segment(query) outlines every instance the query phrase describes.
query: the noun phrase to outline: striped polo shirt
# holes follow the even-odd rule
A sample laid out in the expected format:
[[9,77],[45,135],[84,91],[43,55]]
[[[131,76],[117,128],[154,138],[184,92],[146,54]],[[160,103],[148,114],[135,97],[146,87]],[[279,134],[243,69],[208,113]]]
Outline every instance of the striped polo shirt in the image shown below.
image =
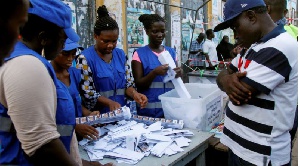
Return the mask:
[[298,74],[297,41],[286,32],[282,25],[278,25],[275,29],[266,35],[258,42],[251,46],[244,55],[238,55],[232,62],[230,68],[237,72],[247,72],[247,76],[240,80],[258,90],[259,94],[252,98],[248,103],[241,106],[235,106],[230,102],[226,112],[224,132],[221,142],[230,148],[236,155],[245,160],[256,165],[267,165],[271,161],[272,165],[282,165],[287,164],[290,160],[290,136],[289,131],[293,125],[297,101]]

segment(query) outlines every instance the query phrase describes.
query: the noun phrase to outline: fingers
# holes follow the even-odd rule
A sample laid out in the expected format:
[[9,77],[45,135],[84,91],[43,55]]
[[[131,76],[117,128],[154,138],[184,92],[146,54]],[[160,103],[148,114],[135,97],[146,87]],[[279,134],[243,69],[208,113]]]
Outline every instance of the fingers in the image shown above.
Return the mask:
[[101,164],[100,162],[96,161],[91,161],[88,163],[92,166],[116,166],[112,163]]
[[235,105],[240,105],[240,104],[239,100],[236,100],[232,95],[228,95],[231,102]]
[[240,83],[238,84],[236,84],[236,90],[234,92],[238,95],[242,97],[242,98],[249,99],[251,98],[251,91],[249,90]]
[[240,105],[245,102],[245,99],[240,97],[240,96],[237,95],[233,93],[233,94],[228,95],[231,102],[235,105]]
[[90,139],[97,140],[99,137],[99,133],[94,127],[90,126],[89,125],[86,131],[86,135],[85,136],[86,138],[92,140]]
[[230,91],[227,92],[228,96],[230,96],[235,100],[240,101],[235,103],[247,102],[250,97],[249,95],[249,91],[245,88],[239,83],[235,83],[235,85],[233,86],[231,86]]
[[100,112],[98,111],[94,111],[89,114],[92,116],[94,115],[99,116],[100,114]]
[[251,91],[246,88],[240,81],[240,78],[242,78],[246,76],[246,72],[241,72],[243,73],[236,73],[231,75],[227,77],[227,83],[225,84],[223,84],[225,92],[226,92],[233,104],[237,105],[241,105],[242,103],[246,103],[251,97]]
[[137,99],[134,100],[139,104],[140,104],[141,109],[142,108],[145,108],[148,103],[148,98],[144,95],[140,93],[139,93],[135,96],[137,96]]
[[165,72],[169,69],[169,65],[167,64],[163,65],[161,67],[163,71],[164,72]]
[[142,102],[140,105],[141,109],[145,108],[147,106],[148,102],[149,101],[144,101],[146,102]]
[[112,163],[107,163],[105,164],[103,165],[105,166],[116,166]]
[[167,72],[169,68],[169,65],[168,64],[164,64],[164,65],[159,66],[154,69],[154,73],[157,75],[165,75]]
[[121,106],[119,103],[116,102],[112,102],[114,103],[109,106],[111,112],[112,111],[119,109]]
[[236,73],[236,75],[238,78],[242,78],[246,76],[247,72],[245,71],[243,72]]
[[179,67],[177,67],[173,69],[176,73],[175,78],[181,77],[182,75],[182,69]]
[[161,65],[165,68],[168,68],[169,66],[169,64],[168,64]]
[[86,124],[77,124],[75,127],[75,129],[76,133],[77,133],[83,137],[88,139],[91,140],[93,139],[96,140],[99,138],[99,132],[93,127]]
[[246,98],[250,98],[248,97],[251,96],[251,91],[249,90],[245,87],[244,87],[240,81],[240,79],[246,76],[247,72],[242,72],[240,73],[235,73],[233,76],[232,81],[233,79],[233,85],[238,89],[235,89],[235,91],[237,94],[242,96]]

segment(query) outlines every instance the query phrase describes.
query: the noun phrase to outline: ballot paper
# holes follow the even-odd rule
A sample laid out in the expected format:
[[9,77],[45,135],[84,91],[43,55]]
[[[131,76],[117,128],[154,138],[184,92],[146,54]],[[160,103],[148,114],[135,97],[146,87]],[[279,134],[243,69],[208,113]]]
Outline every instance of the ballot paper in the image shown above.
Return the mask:
[[99,132],[99,135],[100,137],[105,135],[109,132],[108,131],[105,127],[99,127],[95,129]]
[[173,69],[173,67],[172,69],[169,65],[167,73],[163,80],[164,84],[165,83],[169,81],[173,81],[171,80],[175,79],[176,73]]
[[161,118],[156,118],[148,117],[144,116],[132,115],[131,120],[138,121],[136,122],[147,124],[145,125],[150,125],[156,122],[160,121],[162,126],[165,128],[182,129],[184,125],[184,124],[183,120],[173,120]]
[[164,153],[169,156],[176,154],[179,152],[183,152],[184,150],[178,146],[177,145],[177,144],[173,142],[170,146],[167,147]]
[[[167,72],[167,80],[171,80],[178,94],[181,98],[185,98],[190,99],[191,97],[191,96],[187,90],[181,78],[175,78],[174,73],[175,72]],[[170,66],[168,67],[172,69],[176,68],[176,65],[172,57],[168,51],[164,51],[158,56],[158,60],[159,60],[161,64],[167,64]]]
[[165,149],[166,151],[166,148],[172,144],[171,140],[170,142],[160,142],[155,145],[151,150],[151,154],[152,154],[158,157],[162,157],[162,154],[163,156]]
[[180,137],[175,139],[176,144],[180,147],[184,147],[188,146],[191,141],[191,140],[184,137]]
[[149,126],[148,126],[147,130],[151,131],[151,132],[155,131],[159,131],[162,130],[161,122],[159,121],[157,122],[156,122],[152,124]]
[[127,135],[126,137],[126,141],[125,139],[126,143],[126,149],[133,150],[131,151],[136,151],[136,149],[138,145],[140,139],[140,135],[136,134],[131,134],[133,135]]
[[[185,137],[185,135],[190,136],[194,134],[188,130],[183,130],[168,128],[164,128],[161,119],[157,119],[157,121],[149,126],[144,124],[131,120],[124,121],[126,120],[119,121],[117,124],[109,124],[103,127],[98,127],[97,130],[102,132],[100,139],[96,140],[90,140],[84,139],[78,143],[80,144],[87,153],[91,161],[96,161],[100,160],[104,158],[111,158],[115,159],[119,163],[136,164],[144,158],[150,155],[161,157],[164,155],[170,156],[179,153],[183,151],[182,147],[188,146],[191,140]],[[179,122],[174,121],[175,125]],[[151,118],[145,118],[149,120]],[[168,122],[172,122],[171,120]]]
[[112,111],[111,112],[98,115],[91,116],[85,117],[80,117],[76,118],[76,124],[86,124],[90,125],[103,124],[110,123],[123,120],[127,120],[131,118],[131,113],[129,107],[125,106],[122,107],[116,110]]
[[145,134],[144,137],[146,137],[148,143],[149,142],[171,142],[173,141],[170,137],[156,134]]

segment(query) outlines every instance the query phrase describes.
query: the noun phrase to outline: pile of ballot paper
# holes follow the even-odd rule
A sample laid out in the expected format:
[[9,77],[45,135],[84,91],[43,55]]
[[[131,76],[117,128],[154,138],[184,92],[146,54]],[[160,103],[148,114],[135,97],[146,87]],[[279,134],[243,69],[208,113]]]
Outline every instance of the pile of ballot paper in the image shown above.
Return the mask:
[[91,161],[96,161],[100,160],[104,158],[115,158],[118,163],[136,164],[145,157],[152,155],[159,157],[165,155],[169,156],[184,151],[182,148],[188,146],[191,140],[185,137],[190,137],[194,135],[191,131],[187,130],[181,130],[169,128],[164,128],[161,121],[158,121],[148,126],[144,123],[140,123],[136,121],[132,120],[123,120],[118,122],[114,126],[113,124],[109,124],[105,126],[96,128],[100,134],[100,139],[96,141],[91,141],[84,139],[78,143],[86,150],[89,157]]
[[130,119],[131,117],[131,113],[129,107],[125,106],[116,110],[106,113],[98,115],[89,116],[85,117],[80,117],[76,118],[76,124],[85,124],[92,125],[101,124],[110,123],[126,119]]
[[136,115],[132,115],[129,108],[130,107],[124,106],[120,108],[111,112],[98,115],[96,115],[85,117],[80,117],[76,118],[76,124],[86,124],[90,125],[103,124],[115,122],[123,120],[132,120],[149,125],[150,125],[156,122],[160,121],[163,127],[165,128],[182,129],[184,125],[184,124],[183,120],[173,120],[161,118],[155,118],[143,116]]

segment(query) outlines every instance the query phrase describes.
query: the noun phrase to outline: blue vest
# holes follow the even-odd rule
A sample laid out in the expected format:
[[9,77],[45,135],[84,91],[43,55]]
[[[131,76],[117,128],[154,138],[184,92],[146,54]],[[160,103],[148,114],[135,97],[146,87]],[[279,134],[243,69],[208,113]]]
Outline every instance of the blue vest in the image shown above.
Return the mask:
[[[125,98],[126,80],[125,78],[126,74],[125,70],[126,58],[124,51],[120,49],[116,48],[112,51],[112,59],[110,63],[107,63],[103,60],[100,57],[96,52],[94,46],[91,46],[83,51],[82,53],[85,57],[90,68],[93,74],[93,79],[96,90],[98,92],[103,96],[117,102],[123,107],[126,103]],[[91,110],[98,110],[102,113],[110,112],[109,107],[101,106],[98,104]]]
[[[138,115],[146,116],[151,117],[160,118],[164,116],[161,103],[158,97],[160,95],[173,89],[174,89],[174,86],[171,81],[167,82],[168,83],[163,83],[164,76],[156,76],[149,88],[149,89],[141,91],[139,89],[138,91],[143,94],[147,96],[148,100],[148,104],[145,109],[140,109],[139,105],[138,107],[137,105],[137,111]],[[147,45],[136,50],[143,66],[143,76],[147,75],[158,66],[163,65],[158,61],[158,56],[154,54],[148,45]],[[175,52],[172,48],[165,46],[164,46],[167,51],[169,52],[175,62],[176,57],[176,53]]]
[[[51,64],[44,58],[36,52],[30,49],[22,43],[18,42],[15,47],[13,52],[9,57],[4,60],[7,61],[20,56],[25,55],[31,55],[39,59],[44,64],[48,71],[56,87],[57,95],[57,104],[56,119],[57,129],[61,136],[60,138],[62,141],[68,152],[70,152],[70,144],[73,133],[75,122],[74,105],[70,95],[66,86],[61,82],[57,79],[53,68]],[[1,147],[0,156],[0,164],[26,165],[31,165],[25,156],[26,156],[24,152],[21,148],[21,144],[17,138],[13,125],[10,118],[7,113],[8,110],[0,103],[0,118],[1,123],[0,132]]]
[[75,107],[75,116],[78,117],[82,117],[82,113],[81,98],[79,92],[79,84],[81,80],[81,75],[80,70],[73,67],[71,67],[68,69],[70,76],[70,86],[68,88],[70,94],[73,100]]

